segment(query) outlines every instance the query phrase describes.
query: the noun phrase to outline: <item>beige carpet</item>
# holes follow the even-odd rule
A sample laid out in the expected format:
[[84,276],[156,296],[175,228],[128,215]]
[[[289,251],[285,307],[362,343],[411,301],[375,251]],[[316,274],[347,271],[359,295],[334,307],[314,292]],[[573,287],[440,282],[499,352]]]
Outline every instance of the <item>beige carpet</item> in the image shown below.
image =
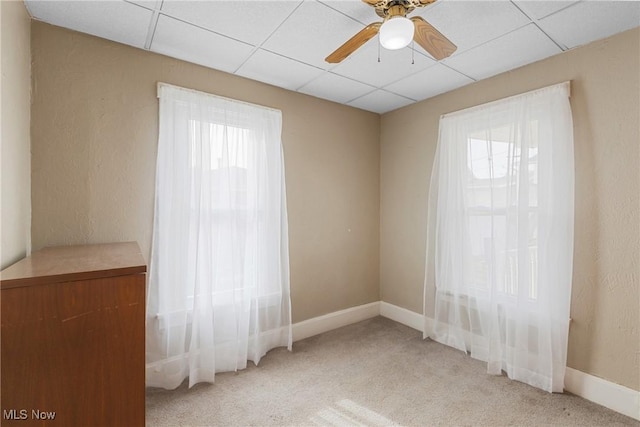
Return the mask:
[[419,332],[385,318],[378,317],[294,343],[293,352],[276,348],[261,360],[259,367],[253,366],[237,373],[217,374],[215,384],[200,384],[189,390],[185,384],[173,391],[147,389],[146,420],[148,426],[209,425],[213,426],[324,425],[342,426],[349,425],[384,426],[389,425],[423,426],[436,425],[478,425],[487,426],[510,425],[564,425],[587,426],[631,425],[640,426],[639,422],[572,395],[550,394],[507,378],[488,375],[484,364],[458,351],[429,340],[422,340]]

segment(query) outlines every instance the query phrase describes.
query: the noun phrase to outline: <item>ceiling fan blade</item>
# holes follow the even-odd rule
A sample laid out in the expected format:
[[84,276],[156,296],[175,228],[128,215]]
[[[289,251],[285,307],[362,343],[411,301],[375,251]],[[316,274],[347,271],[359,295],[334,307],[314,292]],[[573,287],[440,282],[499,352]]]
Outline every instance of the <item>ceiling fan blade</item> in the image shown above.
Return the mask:
[[415,27],[414,36],[414,40],[425,50],[437,60],[441,60],[451,55],[458,47],[454,44],[443,35],[434,27],[419,16],[411,17]]
[[339,63],[377,34],[382,23],[372,23],[359,32],[337,49],[324,60],[329,63]]

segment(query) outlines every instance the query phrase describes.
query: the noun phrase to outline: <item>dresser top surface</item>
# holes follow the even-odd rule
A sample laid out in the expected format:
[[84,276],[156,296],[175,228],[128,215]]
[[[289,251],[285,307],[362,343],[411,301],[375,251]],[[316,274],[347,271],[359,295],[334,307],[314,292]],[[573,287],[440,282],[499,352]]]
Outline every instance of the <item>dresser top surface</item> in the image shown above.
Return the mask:
[[143,273],[147,270],[145,261],[136,242],[115,243],[73,246],[62,246],[45,248],[34,252],[29,256],[8,267],[0,272],[0,288],[5,289],[9,288],[70,281],[83,280]]

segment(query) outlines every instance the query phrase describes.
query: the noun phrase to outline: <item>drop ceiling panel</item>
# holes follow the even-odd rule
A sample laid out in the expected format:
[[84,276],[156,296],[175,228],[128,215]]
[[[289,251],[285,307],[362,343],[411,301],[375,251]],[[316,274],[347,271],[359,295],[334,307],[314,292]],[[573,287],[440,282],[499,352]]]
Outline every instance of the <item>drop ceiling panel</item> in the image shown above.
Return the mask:
[[323,59],[369,24],[381,20],[372,7],[359,0],[212,0],[208,1],[148,0],[71,1],[67,0],[24,0],[34,19],[126,44],[311,95],[373,111],[384,112],[461,86],[556,54],[565,49],[575,47],[640,25],[640,1],[538,0],[487,1],[481,0],[439,0],[429,6],[414,9],[410,16],[422,16],[459,47],[451,57],[438,63],[418,46],[415,52],[415,64],[411,65],[411,48],[396,51],[380,50],[382,62],[378,63],[378,37],[371,40],[340,64],[328,64]]
[[317,77],[323,72],[323,70],[287,58],[264,50],[258,50],[240,67],[236,74],[255,80],[292,90],[294,90]]
[[569,48],[575,47],[636,27],[640,25],[640,1],[582,1],[544,19],[538,22],[542,28]]
[[377,90],[348,103],[349,105],[366,110],[379,113],[380,114],[414,103],[416,101],[382,90]]
[[507,71],[561,52],[559,48],[542,32],[533,24],[531,24],[459,55],[448,58],[443,62],[448,66],[476,80],[483,79]]
[[472,83],[473,80],[441,64],[438,64],[434,66],[403,79],[384,88],[386,90],[407,97],[417,99],[426,99],[468,84]]
[[83,1],[69,2],[47,1],[30,1],[26,4],[29,11],[34,18],[49,23],[125,44],[141,48],[144,46],[152,15],[151,11],[132,3],[111,1]]
[[[357,51],[333,69],[332,72],[349,78],[358,80],[364,83],[378,87],[384,86],[436,64],[434,60],[417,51],[421,47],[417,47],[412,59],[412,52],[410,47],[392,51],[381,48],[379,50],[379,43],[377,38],[373,38]],[[378,62],[378,51],[380,51],[380,62]]]
[[254,45],[260,45],[291,13],[298,5],[298,1],[191,1],[165,0],[162,4],[162,11],[172,16],[200,26],[225,36]]
[[416,9],[416,14],[421,16],[435,27],[455,44],[459,48],[453,55],[459,54],[473,47],[484,43],[523,26],[531,22],[522,12],[509,1],[443,1],[436,7],[430,6],[420,9]]
[[521,1],[519,0],[514,3],[521,8],[530,16],[536,19],[541,19],[559,11],[577,2],[575,1],[562,1],[558,0],[548,1],[543,0],[533,1]]
[[152,51],[227,72],[234,72],[249,56],[254,49],[252,46],[216,34],[200,28],[160,14],[151,46]]
[[159,9],[162,3],[162,0],[124,0],[124,1],[142,6],[149,9],[153,9],[157,8]]
[[261,46],[265,49],[323,69],[331,68],[333,66],[323,61],[327,56],[364,27],[361,24],[337,11],[315,1],[304,1],[266,42]]
[[342,0],[338,1],[332,0],[320,0],[320,2],[358,21],[363,25],[367,25],[374,22],[379,22],[383,20],[376,13],[374,8],[364,3],[360,0]]
[[375,87],[370,86],[326,71],[324,74],[299,89],[300,92],[321,98],[326,99],[340,103],[345,103],[375,90]]

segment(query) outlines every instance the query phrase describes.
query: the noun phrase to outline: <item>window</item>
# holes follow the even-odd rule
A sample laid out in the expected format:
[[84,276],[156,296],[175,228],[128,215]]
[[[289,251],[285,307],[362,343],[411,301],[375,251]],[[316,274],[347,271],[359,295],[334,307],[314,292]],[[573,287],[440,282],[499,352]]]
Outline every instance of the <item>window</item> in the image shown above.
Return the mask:
[[[518,285],[522,288],[527,297],[533,301],[537,299],[537,193],[538,189],[537,146],[536,120],[528,124],[533,135],[525,149],[511,134],[509,126],[493,127],[484,132],[473,132],[466,138],[467,150],[467,183],[465,189],[465,194],[469,201],[469,225],[473,238],[471,242],[475,275],[471,285],[488,292],[495,272],[490,267],[494,261],[504,263],[504,267],[497,270],[505,272],[495,279],[497,283],[496,291],[506,296],[514,296],[518,294]],[[518,213],[520,190],[526,185],[527,198],[525,205],[528,216],[525,221],[527,229],[527,246],[524,254],[519,250],[520,240],[518,236],[523,221],[512,220]],[[520,277],[522,271],[527,277]]]
[[154,226],[147,313],[147,386],[176,388],[188,376],[190,386],[200,382],[213,382],[216,372],[233,371],[246,367],[247,359],[257,363],[269,349],[279,346],[291,346],[291,326],[286,198],[281,140],[281,115],[280,111],[163,84],[159,84],[160,109]]
[[[213,303],[217,305],[227,304],[233,300],[233,293],[244,287],[255,286],[255,281],[244,281],[244,275],[256,275],[256,259],[247,254],[246,244],[257,239],[255,223],[263,221],[259,206],[251,202],[251,182],[255,180],[255,169],[259,167],[248,159],[256,157],[259,144],[255,140],[255,136],[250,129],[220,123],[197,120],[189,120],[189,143],[190,173],[199,176],[209,187],[206,194],[199,192],[192,192],[190,203],[193,215],[200,217],[200,222],[207,224],[211,239],[218,243],[211,248],[211,255],[215,264],[215,278],[219,283],[217,287],[205,290],[214,292]],[[190,298],[194,297],[195,288],[190,287],[187,292]],[[239,233],[246,233],[245,238],[238,238]],[[238,262],[244,263],[243,268],[238,268]]]
[[430,234],[436,288],[434,329],[430,335],[436,340],[471,353],[475,357],[488,362],[488,372],[498,374],[504,370],[510,377],[549,391],[562,391],[566,358],[573,255],[573,139],[568,82],[443,116],[440,121],[440,133],[430,191]]

